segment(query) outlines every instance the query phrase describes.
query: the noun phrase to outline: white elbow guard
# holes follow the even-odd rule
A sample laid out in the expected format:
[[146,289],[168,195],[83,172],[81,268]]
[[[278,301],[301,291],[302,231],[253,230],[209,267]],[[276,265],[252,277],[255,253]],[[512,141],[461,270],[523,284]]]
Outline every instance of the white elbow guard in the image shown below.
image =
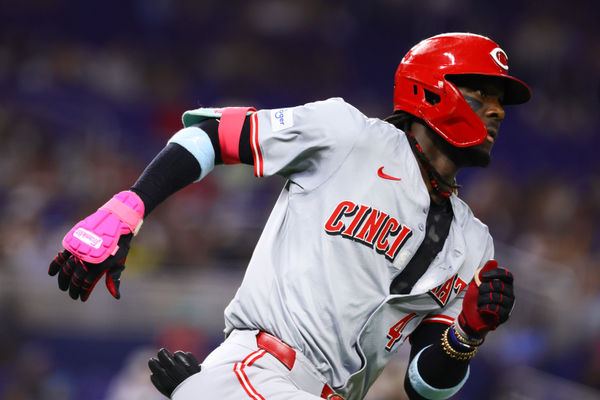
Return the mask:
[[211,141],[206,132],[197,126],[191,126],[180,130],[169,139],[168,143],[176,143],[180,145],[190,152],[196,159],[199,163],[201,168],[201,173],[196,181],[198,181],[205,177],[214,168],[215,162],[215,153]]

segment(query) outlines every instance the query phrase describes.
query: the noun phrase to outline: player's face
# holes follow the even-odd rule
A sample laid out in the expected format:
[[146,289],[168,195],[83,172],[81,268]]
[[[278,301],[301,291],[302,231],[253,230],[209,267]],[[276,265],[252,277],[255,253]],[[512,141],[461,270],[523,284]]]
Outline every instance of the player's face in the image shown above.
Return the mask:
[[505,116],[505,112],[502,105],[504,94],[504,86],[502,81],[492,78],[475,76],[456,84],[458,88],[467,102],[483,122],[487,130],[487,137],[481,144],[465,149],[466,165],[487,166],[491,158],[491,150],[498,136],[500,125]]

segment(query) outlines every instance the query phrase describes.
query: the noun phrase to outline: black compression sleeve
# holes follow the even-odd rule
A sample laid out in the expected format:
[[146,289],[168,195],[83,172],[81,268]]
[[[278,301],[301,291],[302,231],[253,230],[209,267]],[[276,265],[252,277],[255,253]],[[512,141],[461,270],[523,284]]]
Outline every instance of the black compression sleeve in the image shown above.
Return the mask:
[[[430,323],[419,326],[410,336],[411,350],[410,358],[411,362],[417,354],[426,346],[432,345],[422,352],[418,361],[418,368],[419,374],[427,384],[436,388],[448,388],[453,387],[460,383],[464,378],[468,369],[469,361],[462,361],[454,359],[448,356],[443,349],[441,342],[442,335],[448,326],[444,324]],[[411,385],[407,374],[404,385],[405,389],[411,400],[422,399],[414,390]]]
[[[145,216],[149,214],[155,207],[172,194],[195,181],[200,176],[201,168],[195,157],[181,145],[174,143],[170,143],[160,152],[148,166],[132,187],[131,190],[140,196],[145,206]],[[215,165],[223,164],[218,133],[219,119],[209,118],[197,124],[209,137],[215,153]],[[240,162],[253,165],[253,158],[250,143],[250,119],[248,116],[244,122],[240,136],[239,151]]]
[[251,117],[247,116],[244,122],[240,136],[239,151],[239,155],[241,163],[250,165],[254,165],[254,160],[253,155],[250,144],[250,118]]
[[209,118],[202,121],[197,126],[202,129],[208,136],[210,140],[214,150],[215,154],[215,165],[222,165],[222,159],[220,147],[220,143],[218,134],[219,120],[213,118]]
[[200,176],[201,170],[200,165],[194,156],[181,145],[174,143],[169,143],[152,161],[145,169],[142,174],[131,188],[142,200],[145,206],[145,218],[155,207],[172,194],[195,181]]

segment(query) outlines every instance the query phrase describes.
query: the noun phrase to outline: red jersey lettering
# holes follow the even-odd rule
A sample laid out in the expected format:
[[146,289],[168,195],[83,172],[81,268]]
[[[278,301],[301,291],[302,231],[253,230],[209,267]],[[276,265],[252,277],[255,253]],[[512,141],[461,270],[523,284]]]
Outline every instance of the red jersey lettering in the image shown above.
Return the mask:
[[393,218],[389,218],[384,227],[380,233],[376,243],[376,250],[380,253],[385,253],[389,246],[387,238],[390,233],[392,236],[398,232],[400,226],[397,220]]
[[412,231],[406,226],[402,225],[401,229],[389,250],[386,251],[385,254],[387,258],[393,261],[397,254],[399,250],[404,244],[408,238],[412,235]]
[[446,305],[451,297],[458,295],[463,290],[467,287],[467,283],[462,280],[457,274],[452,277],[445,282],[441,285],[433,289],[428,292],[431,297],[442,307]]
[[360,240],[361,242],[370,246],[373,246],[374,240],[377,234],[383,225],[383,224],[389,217],[386,213],[374,210],[376,211],[371,212],[368,218],[363,225],[360,231],[356,236],[356,239]]
[[399,321],[390,328],[387,337],[389,340],[386,346],[386,350],[390,352],[394,345],[402,336],[402,332],[405,327],[410,320],[416,316],[416,313],[411,313]]
[[389,260],[393,262],[395,258],[408,239],[412,236],[412,230],[399,222],[388,214],[379,210],[373,208],[366,205],[359,205],[349,201],[342,201],[336,207],[325,223],[325,232],[332,235],[340,235],[345,238],[361,243],[371,248],[375,247],[376,252],[383,255]]
[[355,212],[357,206],[353,203],[349,201],[342,201],[336,208],[327,221],[325,225],[325,231],[330,234],[337,234],[341,232],[344,228],[344,224],[340,219],[345,215],[351,215]]
[[344,232],[342,232],[342,236],[352,238],[357,230],[360,226],[364,220],[366,215],[372,210],[369,206],[361,205],[353,220]]

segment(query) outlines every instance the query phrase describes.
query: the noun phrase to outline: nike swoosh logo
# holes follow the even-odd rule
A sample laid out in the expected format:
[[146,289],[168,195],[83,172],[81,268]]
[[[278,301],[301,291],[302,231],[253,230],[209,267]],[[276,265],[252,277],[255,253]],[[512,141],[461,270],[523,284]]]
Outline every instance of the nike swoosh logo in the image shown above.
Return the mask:
[[402,179],[385,174],[383,171],[384,167],[382,165],[378,170],[377,172],[378,176],[384,179],[399,181]]

